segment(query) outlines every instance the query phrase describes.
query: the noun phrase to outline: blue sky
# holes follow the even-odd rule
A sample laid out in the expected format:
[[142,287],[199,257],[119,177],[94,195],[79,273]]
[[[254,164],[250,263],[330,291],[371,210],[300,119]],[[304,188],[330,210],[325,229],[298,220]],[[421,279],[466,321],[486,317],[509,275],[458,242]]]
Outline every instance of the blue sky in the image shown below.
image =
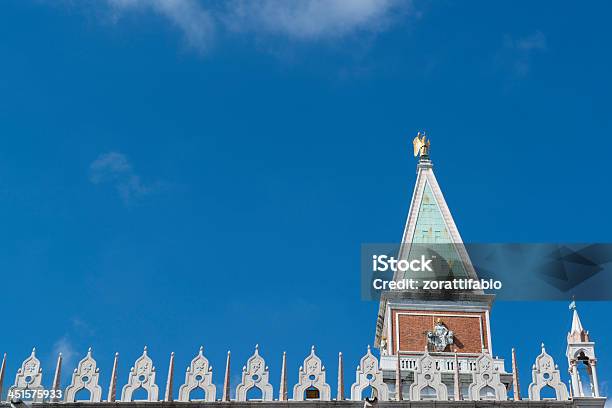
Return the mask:
[[[65,384],[72,367],[91,345],[102,371],[101,382],[106,392],[114,351],[120,351],[119,384],[125,383],[129,368],[146,343],[158,369],[158,384],[164,384],[170,351],[176,351],[177,385],[182,382],[182,372],[202,344],[215,369],[215,382],[221,384],[226,350],[233,350],[233,383],[258,342],[277,386],[282,352],[287,350],[290,385],[311,344],[316,344],[334,386],[338,350],[346,355],[345,382],[354,381],[352,369],[373,339],[377,304],[359,300],[359,248],[362,243],[399,241],[416,175],[410,142],[418,130],[428,130],[437,176],[464,240],[471,242],[610,242],[609,187],[612,120],[609,5],[605,2],[418,1],[295,2],[223,2],[114,0],[93,2],[3,1],[0,17],[0,223],[0,267],[3,272],[3,319],[14,335],[4,336],[1,348],[9,354],[7,383],[33,346],[37,346],[44,370],[44,382],[50,385],[56,352],[66,355]],[[530,380],[530,368],[543,340],[566,376],[565,339],[571,316],[564,302],[498,302],[492,312],[493,353],[509,360],[511,347],[517,347],[524,393]],[[606,393],[612,380],[612,348],[603,325],[612,310],[608,301],[578,303],[583,322],[597,342],[600,380]]]

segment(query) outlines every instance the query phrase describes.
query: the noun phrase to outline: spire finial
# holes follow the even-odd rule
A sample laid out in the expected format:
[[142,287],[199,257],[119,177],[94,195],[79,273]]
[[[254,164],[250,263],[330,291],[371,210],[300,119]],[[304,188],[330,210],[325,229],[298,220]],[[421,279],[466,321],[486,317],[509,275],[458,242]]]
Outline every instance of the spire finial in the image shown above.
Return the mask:
[[227,354],[226,367],[223,388],[223,390],[222,401],[227,402],[231,401],[230,400],[230,365],[231,353],[229,350]]
[[108,402],[115,402],[116,400],[116,392],[117,372],[117,368],[119,352],[115,352],[114,360],[111,375],[111,379],[109,387],[108,398],[107,397]]
[[337,396],[337,400],[339,401],[344,400],[344,390],[343,369],[343,356],[342,352],[339,352],[338,359],[338,375]]
[[281,375],[279,393],[279,400],[282,401],[287,401],[288,399],[287,384],[287,380],[286,357],[286,352],[283,352],[282,359]]
[[2,362],[0,368],[0,395],[2,395],[4,379],[5,376],[6,364],[7,353],[4,353],[2,360]]
[[[62,361],[63,357],[61,351],[58,355],[53,381],[52,388],[57,394],[59,390],[61,382],[61,371]],[[56,397],[52,398],[52,402],[57,402],[60,400]]]
[[570,304],[570,309],[572,312],[572,322],[570,331],[568,334],[568,341],[573,341],[578,342],[585,341],[589,341],[589,336],[588,331],[585,330],[581,322],[576,306],[575,299]]
[[168,374],[165,393],[164,401],[169,402],[173,401],[173,396],[172,394],[173,390],[174,368],[174,359],[175,353],[171,352],[170,356]]
[[512,378],[513,394],[513,398],[516,402],[517,401],[521,399],[520,394],[520,390],[518,370],[517,363],[516,352],[515,348],[512,348]]

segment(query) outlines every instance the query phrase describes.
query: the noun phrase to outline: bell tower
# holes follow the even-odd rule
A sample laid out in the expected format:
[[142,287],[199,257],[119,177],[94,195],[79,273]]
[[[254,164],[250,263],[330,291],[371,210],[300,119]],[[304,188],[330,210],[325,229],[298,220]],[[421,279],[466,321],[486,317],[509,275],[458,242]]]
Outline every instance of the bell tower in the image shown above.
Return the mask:
[[595,354],[595,343],[590,339],[589,332],[584,329],[579,316],[576,306],[576,301],[570,302],[570,310],[572,310],[572,323],[570,331],[567,336],[567,348],[566,355],[568,359],[569,368],[569,372],[571,379],[571,386],[573,395],[577,397],[600,397],[598,382],[596,365],[597,361]]
[[[402,381],[410,382],[412,373],[418,364],[418,359],[426,353],[434,359],[436,366],[442,373],[442,382],[446,384],[449,390],[448,394],[458,399],[467,394],[467,386],[472,380],[471,374],[476,366],[478,357],[484,353],[491,356],[490,310],[494,297],[478,290],[466,291],[414,291],[393,290],[382,293],[376,327],[375,344],[381,350],[381,367],[385,370],[395,370],[390,374],[397,378],[396,371],[406,378]],[[433,164],[430,158],[430,142],[424,133],[419,133],[414,140],[414,155],[419,157],[416,174],[416,181],[398,255],[399,259],[413,259],[425,250],[439,254],[445,268],[434,268],[434,272],[417,275],[410,271],[395,273],[394,280],[413,278],[426,279],[443,279],[454,278],[479,280],[477,276],[433,170]],[[503,360],[494,359],[493,363],[502,375],[502,381],[512,381],[503,368]]]

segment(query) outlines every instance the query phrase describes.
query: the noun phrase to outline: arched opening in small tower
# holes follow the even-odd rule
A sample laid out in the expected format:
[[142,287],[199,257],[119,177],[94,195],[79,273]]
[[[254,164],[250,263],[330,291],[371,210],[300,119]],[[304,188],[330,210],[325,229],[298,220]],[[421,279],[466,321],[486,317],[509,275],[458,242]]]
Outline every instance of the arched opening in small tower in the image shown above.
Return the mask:
[[583,395],[586,397],[590,397],[594,395],[593,388],[592,377],[592,373],[589,358],[582,351],[577,358],[577,365],[576,363],[577,372],[582,388]]
[[364,388],[362,392],[362,399],[369,398],[374,398],[376,394],[375,389],[375,388],[371,386],[367,386],[369,387]]
[[200,387],[197,387],[191,391],[189,395],[189,400],[192,401],[202,401],[206,400],[206,393],[204,389]]
[[425,386],[427,387],[422,388],[420,392],[420,399],[423,400],[436,400],[437,398],[437,392],[434,388],[430,386]]
[[246,397],[247,400],[259,401],[263,400],[263,392],[259,387],[255,386],[254,386],[248,390]]
[[76,392],[75,396],[75,400],[76,402],[83,401],[90,401],[91,399],[91,393],[88,389],[84,388],[81,388],[80,390]]
[[540,399],[543,400],[556,400],[557,398],[557,393],[555,389],[549,385],[545,385],[547,386],[542,387],[540,391]]
[[147,401],[149,396],[149,392],[145,389],[142,387],[137,388],[132,394],[132,401]]
[[304,392],[304,399],[307,400],[313,400],[320,399],[320,390],[313,386],[307,388]]
[[496,396],[495,389],[488,385],[482,388],[481,388],[479,392],[479,396],[480,400],[495,400]]

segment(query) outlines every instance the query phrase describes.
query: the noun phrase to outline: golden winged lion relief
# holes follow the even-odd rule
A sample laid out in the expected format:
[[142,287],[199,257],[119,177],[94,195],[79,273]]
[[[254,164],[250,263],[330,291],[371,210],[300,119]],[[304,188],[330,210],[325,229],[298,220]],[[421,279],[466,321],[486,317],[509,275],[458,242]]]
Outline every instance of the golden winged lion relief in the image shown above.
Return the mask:
[[420,155],[421,157],[429,155],[430,144],[430,140],[426,139],[426,132],[418,132],[417,136],[413,140],[414,156]]

